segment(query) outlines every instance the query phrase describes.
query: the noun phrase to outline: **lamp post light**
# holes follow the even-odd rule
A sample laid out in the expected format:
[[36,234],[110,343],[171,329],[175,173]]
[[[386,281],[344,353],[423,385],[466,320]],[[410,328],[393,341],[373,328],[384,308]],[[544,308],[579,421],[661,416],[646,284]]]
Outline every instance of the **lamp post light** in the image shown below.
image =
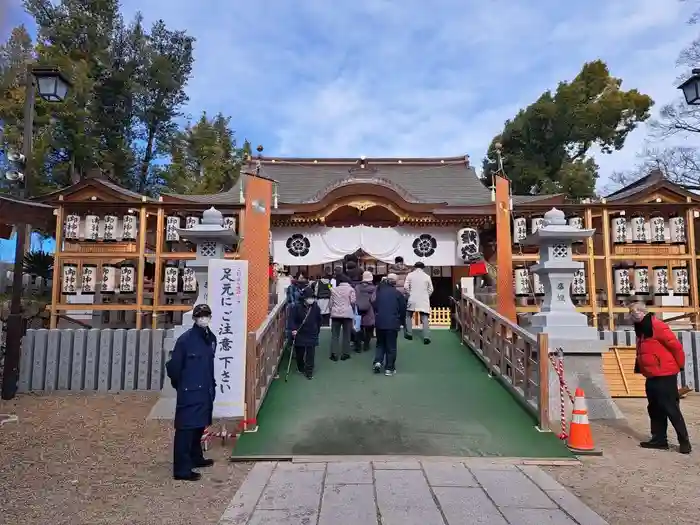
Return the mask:
[[693,69],[691,77],[686,80],[677,88],[683,92],[687,105],[700,105],[700,69]]
[[[36,95],[49,102],[62,102],[66,97],[71,86],[70,81],[55,67],[36,67],[28,66],[26,73],[22,154],[14,156],[17,166],[11,178],[20,185],[19,196],[24,199],[29,197],[29,184],[33,136],[33,125]],[[6,354],[4,364],[1,396],[5,401],[14,398],[18,387],[21,340],[24,335],[21,304],[23,280],[23,268],[27,229],[27,223],[16,223],[16,240],[12,294],[9,315],[7,321]]]

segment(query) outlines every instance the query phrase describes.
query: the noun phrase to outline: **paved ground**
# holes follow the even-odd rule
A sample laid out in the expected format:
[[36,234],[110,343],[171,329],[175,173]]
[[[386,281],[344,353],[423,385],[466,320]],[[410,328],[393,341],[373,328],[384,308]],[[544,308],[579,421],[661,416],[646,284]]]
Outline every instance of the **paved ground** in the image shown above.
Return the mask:
[[[364,455],[545,457],[572,457],[555,435],[538,433],[533,420],[498,382],[488,377],[483,366],[468,348],[461,346],[456,335],[446,330],[433,330],[433,344],[425,345],[418,338],[410,342],[400,338],[396,377],[372,374],[373,353],[353,354],[349,361],[335,362],[329,360],[329,330],[323,330],[317,356],[317,368],[314,379],[309,381],[295,371],[294,362],[288,384],[281,378],[273,382],[258,417],[259,432],[242,435],[233,452],[234,456]],[[282,362],[282,377],[287,364],[286,357]]]
[[221,518],[219,525],[533,525],[603,525],[607,523],[537,466],[475,458],[463,462],[453,460],[349,461],[303,463],[257,463]]

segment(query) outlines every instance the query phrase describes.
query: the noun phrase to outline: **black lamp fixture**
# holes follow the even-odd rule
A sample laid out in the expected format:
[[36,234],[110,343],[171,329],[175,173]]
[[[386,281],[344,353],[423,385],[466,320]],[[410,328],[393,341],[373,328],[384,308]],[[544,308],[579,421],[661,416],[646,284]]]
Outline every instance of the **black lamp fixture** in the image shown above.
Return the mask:
[[70,82],[61,72],[58,68],[52,67],[35,67],[30,70],[36,81],[38,95],[43,99],[49,102],[60,102],[64,101],[71,86]]
[[677,88],[683,92],[687,105],[700,105],[700,69],[692,69],[692,75]]

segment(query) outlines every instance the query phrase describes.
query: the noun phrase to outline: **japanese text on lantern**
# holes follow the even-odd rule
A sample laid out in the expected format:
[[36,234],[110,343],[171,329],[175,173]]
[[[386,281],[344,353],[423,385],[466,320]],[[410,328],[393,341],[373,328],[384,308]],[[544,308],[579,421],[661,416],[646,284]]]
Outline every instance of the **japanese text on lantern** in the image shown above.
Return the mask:
[[245,371],[247,323],[247,261],[232,261],[220,259],[214,259],[209,262],[208,275],[208,290],[209,304],[212,309],[212,317],[211,328],[217,338],[217,344],[215,362],[215,377],[217,385],[217,395],[214,410],[214,417],[242,417],[245,391]]

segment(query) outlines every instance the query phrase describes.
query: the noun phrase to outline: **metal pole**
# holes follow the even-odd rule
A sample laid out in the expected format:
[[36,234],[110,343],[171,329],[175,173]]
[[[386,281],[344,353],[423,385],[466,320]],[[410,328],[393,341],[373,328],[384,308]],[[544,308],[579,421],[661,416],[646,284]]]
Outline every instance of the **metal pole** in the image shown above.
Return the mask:
[[[16,242],[12,293],[10,311],[7,322],[6,352],[3,373],[2,391],[1,396],[3,400],[9,400],[15,397],[18,385],[21,342],[24,335],[24,325],[22,317],[22,310],[23,266],[27,233],[27,223],[16,223]],[[24,175],[20,188],[20,197],[26,199],[29,195],[29,180],[30,176],[33,132],[34,106],[36,91],[35,80],[30,67],[28,67],[26,73],[23,137],[23,154],[25,158]]]

